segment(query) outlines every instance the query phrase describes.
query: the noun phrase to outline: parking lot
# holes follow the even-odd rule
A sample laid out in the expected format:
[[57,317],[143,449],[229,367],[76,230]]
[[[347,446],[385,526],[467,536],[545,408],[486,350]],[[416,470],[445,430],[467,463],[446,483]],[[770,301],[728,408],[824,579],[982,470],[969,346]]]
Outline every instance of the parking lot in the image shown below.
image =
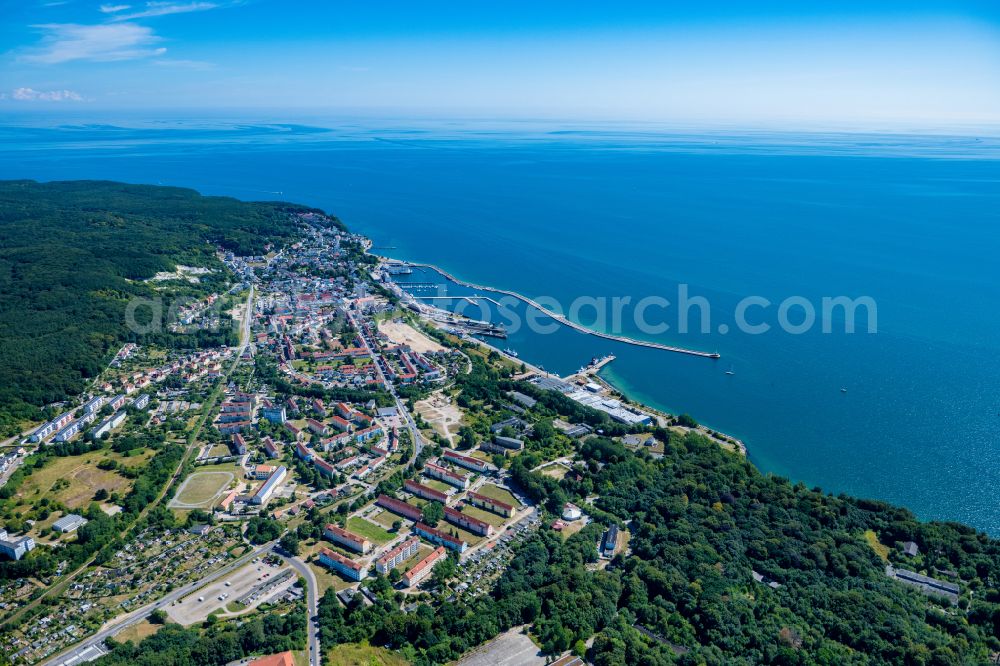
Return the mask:
[[[283,565],[273,566],[259,559],[227,576],[202,588],[165,609],[172,620],[185,626],[204,621],[211,613],[228,614],[227,607],[250,592],[258,585],[274,578],[291,567]],[[234,612],[241,612],[279,594],[295,583],[297,577],[291,576],[281,584],[251,602],[249,606]]]
[[538,648],[523,632],[523,627],[517,627],[501,635],[459,660],[455,666],[543,666],[547,661]]

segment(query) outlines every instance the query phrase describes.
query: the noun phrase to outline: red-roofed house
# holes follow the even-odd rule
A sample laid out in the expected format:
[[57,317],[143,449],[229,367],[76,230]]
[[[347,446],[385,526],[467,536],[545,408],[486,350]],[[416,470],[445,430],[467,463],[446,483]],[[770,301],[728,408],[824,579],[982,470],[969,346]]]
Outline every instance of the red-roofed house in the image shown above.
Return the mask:
[[402,579],[405,585],[409,587],[418,583],[432,571],[434,566],[441,558],[447,556],[444,547],[438,546],[434,551],[429,554],[403,575]]
[[345,557],[327,548],[321,548],[319,551],[318,562],[327,567],[336,570],[350,579],[357,581],[361,580],[367,576],[367,565],[355,561]]
[[446,503],[448,498],[447,494],[438,490],[408,479],[404,483],[404,489],[421,498]]
[[377,501],[378,505],[398,515],[417,521],[422,520],[422,512],[420,508],[402,501],[395,499],[383,494],[379,496]]
[[288,651],[282,653],[261,657],[248,663],[247,666],[295,666],[292,652]]
[[475,492],[469,491],[466,496],[466,500],[475,507],[481,508],[505,517],[510,517],[514,515],[515,507],[511,505]]
[[492,525],[484,521],[463,513],[455,508],[446,506],[444,509],[445,518],[448,522],[481,536],[487,536],[491,535],[493,530]]
[[365,554],[371,549],[372,545],[370,541],[363,537],[331,523],[326,525],[324,529],[323,536],[333,542],[360,553]]

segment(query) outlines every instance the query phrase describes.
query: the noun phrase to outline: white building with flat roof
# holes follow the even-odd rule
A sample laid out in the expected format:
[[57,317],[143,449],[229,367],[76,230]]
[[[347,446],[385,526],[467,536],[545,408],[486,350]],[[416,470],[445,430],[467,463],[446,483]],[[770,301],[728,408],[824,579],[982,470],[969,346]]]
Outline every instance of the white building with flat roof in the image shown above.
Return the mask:
[[13,560],[19,560],[36,546],[31,536],[25,536],[14,538],[10,537],[5,529],[0,529],[0,552]]
[[65,533],[74,532],[88,522],[88,520],[77,514],[67,514],[62,517],[53,523],[52,528],[60,532]]

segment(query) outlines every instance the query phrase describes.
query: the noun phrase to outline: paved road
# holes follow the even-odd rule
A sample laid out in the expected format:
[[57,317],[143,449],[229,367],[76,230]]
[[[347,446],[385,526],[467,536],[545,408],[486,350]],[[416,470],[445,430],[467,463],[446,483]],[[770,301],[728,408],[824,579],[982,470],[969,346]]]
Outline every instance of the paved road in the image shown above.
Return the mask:
[[116,619],[92,636],[77,644],[68,652],[64,652],[43,662],[43,666],[61,666],[68,664],[80,663],[78,655],[100,645],[108,638],[145,619],[155,610],[163,608],[185,596],[247,564],[255,557],[260,556],[272,548],[276,542],[270,542],[255,548],[230,564],[207,575],[201,579],[174,590],[160,599]]
[[274,553],[288,562],[307,582],[307,598],[308,622],[307,629],[309,662],[310,666],[321,666],[321,655],[316,618],[318,614],[318,582],[312,569],[298,558],[289,556],[279,549],[273,549]]
[[413,445],[413,450],[410,461],[411,465],[421,453],[424,443],[414,420],[402,401],[397,394],[394,385],[388,379],[382,370],[381,355],[375,342],[367,337],[352,315],[348,314],[349,323],[358,331],[363,343],[373,358],[375,369],[380,381],[393,398],[398,412],[405,419],[407,427],[410,432]]
[[253,304],[253,300],[255,292],[255,285],[251,283],[242,323],[241,324],[241,342],[237,352],[237,359],[246,349],[250,343],[250,330],[252,318]]

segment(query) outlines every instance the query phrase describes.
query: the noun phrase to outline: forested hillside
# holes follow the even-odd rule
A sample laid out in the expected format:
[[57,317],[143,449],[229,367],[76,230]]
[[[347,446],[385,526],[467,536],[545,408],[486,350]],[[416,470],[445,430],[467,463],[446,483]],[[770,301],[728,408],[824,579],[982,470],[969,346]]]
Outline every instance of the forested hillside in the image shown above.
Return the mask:
[[[241,254],[261,254],[268,243],[279,244],[293,236],[297,224],[288,213],[308,209],[283,203],[249,203],[221,197],[204,197],[192,190],[94,181],[40,183],[32,181],[0,181],[0,438],[15,432],[22,421],[41,419],[39,407],[80,391],[86,379],[95,375],[122,343],[136,337],[125,328],[125,306],[132,297],[157,295],[145,280],[160,271],[174,271],[176,264],[216,268],[191,295],[197,296],[225,277],[222,264],[214,257],[217,244]],[[186,345],[199,342],[194,335],[176,341],[161,333],[158,342]]]
[[[558,480],[534,471],[548,445],[539,429],[509,468],[516,485],[555,516],[567,500],[582,505],[595,521],[567,539],[546,527],[520,549],[489,595],[402,613],[390,590],[373,606],[358,601],[344,608],[329,591],[319,609],[323,646],[365,641],[399,650],[416,664],[444,664],[513,626],[528,625],[538,644],[551,656],[571,649],[598,666],[650,665],[863,664],[935,665],[996,663],[1000,646],[1000,542],[959,523],[922,523],[905,509],[880,502],[833,495],[760,472],[742,456],[725,451],[702,434],[659,428],[654,435],[663,445],[663,456],[629,449],[611,438],[593,436],[581,444],[573,472]],[[523,382],[512,382],[477,361],[472,374],[460,379],[463,399],[481,404],[502,405],[504,391],[514,389],[540,397],[529,417],[542,420],[579,411],[553,391],[546,395]],[[954,604],[892,579],[885,573],[887,564],[935,575],[956,584],[961,591]],[[596,546],[606,526],[616,524],[630,533],[629,549],[601,569]],[[910,540],[920,545],[920,553],[908,556],[900,546]]]
[[[1000,627],[1000,545],[961,525],[919,523],[908,511],[880,503],[833,496],[760,473],[749,463],[698,434],[670,438],[664,458],[631,452],[612,440],[592,439],[583,446],[579,481],[568,475],[561,483],[527,470],[538,461],[530,453],[516,459],[512,472],[540,502],[555,505],[599,492],[601,498],[588,510],[603,524],[617,523],[631,530],[631,554],[617,557],[606,570],[594,569],[599,557],[595,545],[604,527],[594,523],[565,541],[557,532],[544,530],[522,548],[489,597],[402,613],[394,602],[344,607],[328,592],[320,608],[324,645],[364,641],[399,649],[417,664],[445,663],[511,627],[526,624],[546,652],[556,655],[571,648],[598,666],[731,664],[994,664]],[[900,566],[954,572],[965,592],[956,607],[886,577],[884,563],[862,536],[869,529],[885,542],[915,539],[929,551],[916,559],[890,552]],[[753,571],[765,576],[774,586],[753,579]]]

